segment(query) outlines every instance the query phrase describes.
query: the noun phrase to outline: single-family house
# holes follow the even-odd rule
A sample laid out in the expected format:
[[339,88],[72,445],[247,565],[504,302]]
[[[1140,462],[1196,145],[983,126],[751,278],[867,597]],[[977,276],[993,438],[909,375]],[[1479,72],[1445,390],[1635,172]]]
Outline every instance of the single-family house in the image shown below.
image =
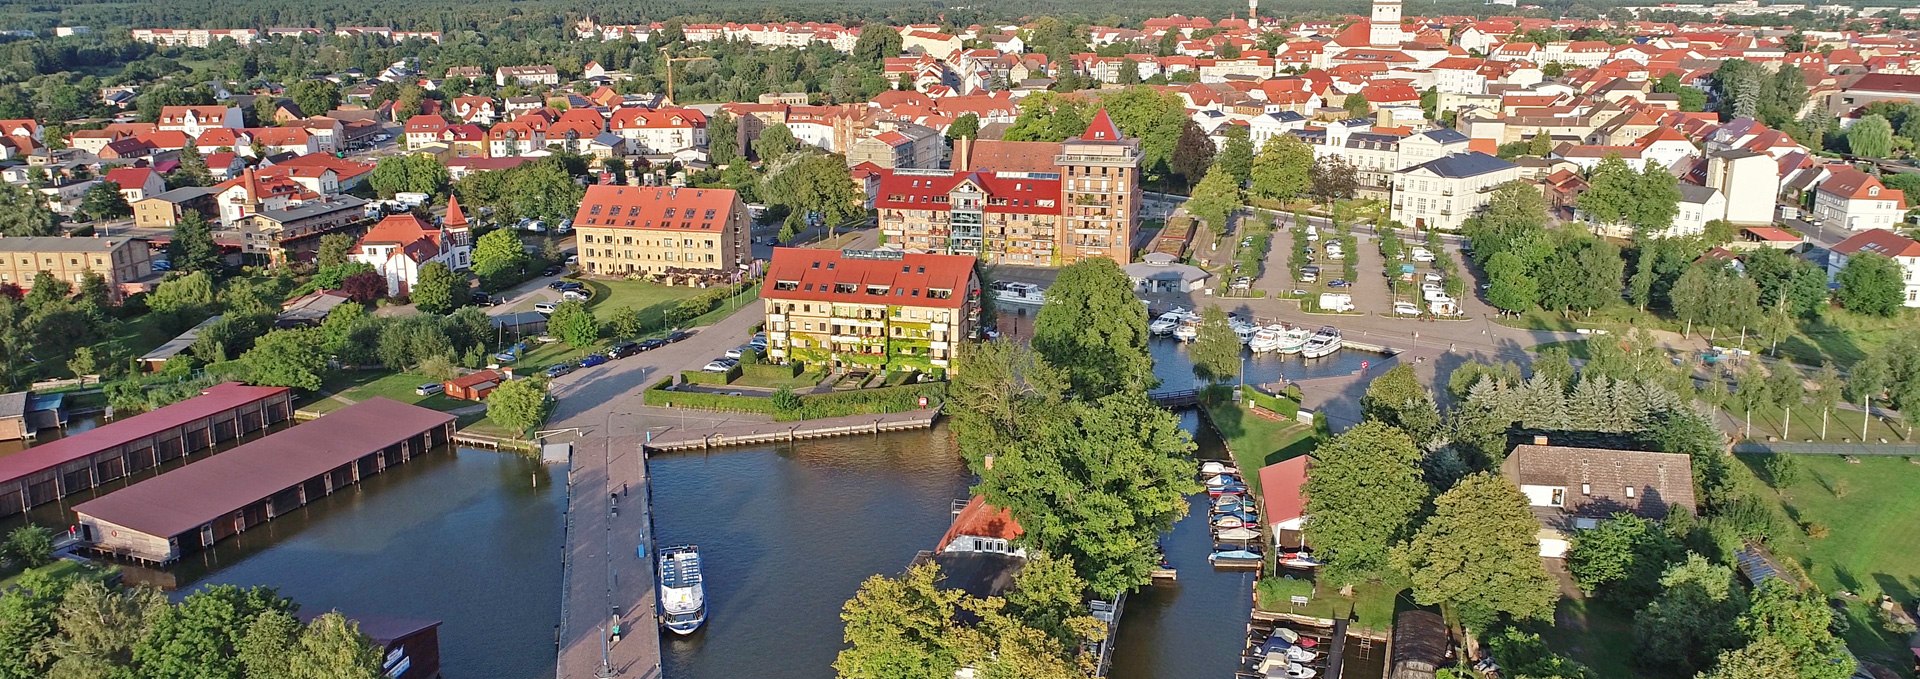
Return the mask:
[[1675,509],[1696,510],[1691,458],[1686,454],[1528,444],[1517,446],[1501,465],[1501,474],[1518,487],[1542,527],[1536,535],[1541,557],[1564,558],[1575,531],[1593,528],[1617,514],[1625,513],[1652,520],[1665,520]]
[[1920,307],[1920,243],[1887,229],[1871,229],[1854,235],[1831,248],[1827,261],[1829,279],[1834,280],[1851,259],[1863,253],[1873,253],[1892,259],[1901,267],[1903,288],[1902,302],[1905,307]]

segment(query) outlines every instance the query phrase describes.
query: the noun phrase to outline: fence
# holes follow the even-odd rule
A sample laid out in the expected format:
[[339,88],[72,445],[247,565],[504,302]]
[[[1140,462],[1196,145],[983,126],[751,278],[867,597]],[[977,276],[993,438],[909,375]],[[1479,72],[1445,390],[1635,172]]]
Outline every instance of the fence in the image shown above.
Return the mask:
[[1920,444],[1817,443],[1743,441],[1733,445],[1733,452],[1739,454],[1865,455],[1882,456],[1920,456]]

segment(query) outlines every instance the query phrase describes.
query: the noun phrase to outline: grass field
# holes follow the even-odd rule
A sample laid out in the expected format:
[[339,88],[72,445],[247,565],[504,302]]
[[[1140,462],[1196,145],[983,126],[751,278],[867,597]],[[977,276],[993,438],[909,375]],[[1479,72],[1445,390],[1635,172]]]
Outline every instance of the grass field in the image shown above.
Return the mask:
[[[1342,596],[1337,589],[1323,588],[1307,579],[1284,580],[1271,577],[1261,579],[1256,588],[1256,604],[1261,610],[1329,618],[1350,618],[1357,627],[1384,630],[1391,626],[1393,616],[1402,604],[1409,608],[1414,607],[1408,583],[1401,581],[1371,582],[1355,586],[1352,597]],[[1288,597],[1292,595],[1310,595],[1310,602],[1304,606],[1293,606]]]
[[[56,578],[63,578],[83,574],[101,573],[99,569],[90,567],[84,563],[65,559],[57,559],[50,563],[35,569],[28,569],[48,574]],[[13,571],[5,577],[0,579],[0,592],[4,592],[12,588],[25,571]]]
[[[384,397],[400,402],[443,411],[476,405],[476,403],[449,398],[441,394],[426,396],[417,395],[414,390],[418,385],[441,382],[432,378],[417,374],[364,371],[349,373],[339,373],[323,383],[321,392],[334,394],[355,402],[377,397]],[[320,396],[312,402],[302,406],[303,410],[326,413],[346,407],[348,403],[324,396]]]
[[1232,454],[1253,492],[1259,493],[1258,470],[1267,465],[1311,452],[1317,441],[1312,427],[1295,422],[1274,421],[1255,414],[1245,406],[1228,401],[1207,404],[1207,415]]
[[[1801,321],[1792,334],[1779,343],[1777,350],[1781,357],[1804,366],[1817,366],[1828,360],[1844,368],[1912,328],[1915,321],[1914,312],[1903,310],[1891,318],[1868,317],[1829,307],[1816,317]],[[1495,322],[1519,328],[1571,331],[1581,328],[1599,328],[1621,333],[1637,328],[1684,332],[1689,328],[1683,323],[1622,305],[1595,311],[1591,316],[1575,313],[1570,317],[1554,312],[1535,310],[1518,315],[1496,318]],[[1743,344],[1737,331],[1717,333],[1712,342],[1721,346],[1741,345],[1748,350],[1772,352],[1777,349],[1749,330]],[[1585,358],[1584,340],[1539,344],[1535,350],[1549,346],[1563,346],[1576,358]],[[1705,328],[1694,327],[1692,336],[1705,340],[1709,335]]]
[[[1920,545],[1920,465],[1898,456],[1863,456],[1855,465],[1838,456],[1798,455],[1801,471],[1794,483],[1782,489],[1764,489],[1760,492],[1779,501],[1787,517],[1803,526],[1820,526],[1829,531],[1825,538],[1815,538],[1797,526],[1783,526],[1770,545],[1779,558],[1799,564],[1817,586],[1833,597],[1846,590],[1857,595],[1847,606],[1852,625],[1847,635],[1849,646],[1858,654],[1898,668],[1913,660],[1904,638],[1882,632],[1870,604],[1883,593],[1910,607],[1920,593],[1920,559],[1915,558],[1914,545]],[[1760,466],[1765,456],[1740,456],[1748,469]]]
[[1595,672],[1594,676],[1606,679],[1625,679],[1641,675],[1630,666],[1633,645],[1632,626],[1633,612],[1599,600],[1562,597],[1557,606],[1554,624],[1534,624],[1527,627],[1528,631],[1539,633],[1552,650],[1577,660]]
[[[1789,430],[1785,411],[1777,407],[1754,409],[1750,439],[1765,440],[1770,436],[1789,441],[1815,441],[1850,442],[1862,440],[1862,412],[1836,409],[1828,419],[1826,438],[1821,439],[1821,417],[1819,411],[1811,408],[1797,408],[1793,411]],[[1906,430],[1904,426],[1892,424],[1880,417],[1867,418],[1866,441],[1884,440],[1894,443],[1905,442]],[[1735,421],[1741,423],[1741,434],[1745,434],[1745,414],[1744,410],[1728,409],[1728,413]]]

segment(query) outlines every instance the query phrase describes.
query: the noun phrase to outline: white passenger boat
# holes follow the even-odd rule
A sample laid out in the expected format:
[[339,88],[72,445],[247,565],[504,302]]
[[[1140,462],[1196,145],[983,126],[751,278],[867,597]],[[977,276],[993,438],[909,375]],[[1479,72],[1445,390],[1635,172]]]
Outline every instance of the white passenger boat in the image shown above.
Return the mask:
[[1037,285],[1018,282],[996,282],[990,286],[997,302],[1033,305],[1042,305],[1044,289]]
[[1174,337],[1184,342],[1192,342],[1197,338],[1202,319],[1196,314],[1189,313],[1182,318],[1178,326],[1173,333]]
[[1148,330],[1152,335],[1161,336],[1171,335],[1179,326],[1181,321],[1188,312],[1183,308],[1176,308],[1171,311],[1162,314],[1149,323]]
[[1331,326],[1324,326],[1313,334],[1300,349],[1301,355],[1306,358],[1318,358],[1327,356],[1336,352],[1341,348],[1343,341],[1339,331]]
[[697,546],[681,545],[662,549],[660,553],[660,604],[664,626],[678,634],[687,635],[698,629],[706,619],[702,566]]

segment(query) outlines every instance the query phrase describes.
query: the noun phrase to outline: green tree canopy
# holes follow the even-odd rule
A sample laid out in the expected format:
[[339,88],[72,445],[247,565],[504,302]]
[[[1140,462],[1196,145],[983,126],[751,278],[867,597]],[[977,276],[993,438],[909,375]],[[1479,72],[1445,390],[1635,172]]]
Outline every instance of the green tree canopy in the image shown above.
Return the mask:
[[465,298],[457,293],[457,288],[465,288],[456,276],[445,264],[438,262],[430,262],[421,268],[419,279],[412,289],[412,301],[421,312],[437,315],[451,313]]
[[1268,138],[1253,161],[1251,169],[1251,191],[1260,197],[1284,201],[1290,200],[1306,194],[1310,186],[1314,160],[1313,151],[1304,142],[1290,134],[1276,134]]
[[12,237],[51,236],[59,233],[56,218],[44,200],[40,200],[30,188],[0,182],[0,236]]
[[250,381],[258,385],[294,387],[310,391],[319,389],[327,366],[327,357],[323,350],[324,344],[322,336],[314,330],[277,330],[262,336],[255,342],[254,347],[240,358],[248,370]]
[[1642,652],[1635,657],[1637,664],[1653,669],[1678,669],[1674,674],[1690,674],[1711,667],[1717,654],[1741,644],[1740,634],[1733,623],[1746,605],[1746,598],[1731,569],[1711,562],[1698,554],[1688,553],[1685,560],[1668,567],[1657,582],[1662,589],[1657,598],[1637,610],[1634,617],[1634,638]]
[[372,172],[368,175],[367,182],[381,198],[390,198],[400,192],[415,192],[438,196],[446,195],[450,186],[450,177],[447,169],[437,156],[421,153],[385,157],[380,159]]
[[1184,205],[1185,210],[1190,214],[1206,222],[1208,229],[1218,237],[1223,237],[1232,231],[1230,219],[1233,213],[1243,206],[1240,187],[1230,173],[1219,166],[1214,166],[1215,170],[1208,170],[1205,175],[1192,190],[1192,196]]
[[198,211],[186,210],[177,224],[173,227],[168,249],[168,256],[174,271],[218,273],[220,267],[220,251],[212,236],[212,229]]
[[1144,391],[1156,382],[1147,348],[1146,318],[1129,279],[1116,263],[1103,258],[1078,262],[1061,270],[1034,322],[1033,346],[1048,363],[1064,371],[1074,396],[1089,400],[1120,391]]
[[1424,504],[1429,489],[1422,479],[1421,452],[1405,432],[1379,421],[1365,421],[1321,444],[1314,452],[1315,465],[1305,487],[1307,521],[1303,537],[1326,562],[1324,574],[1330,582],[1351,583],[1381,574],[1389,566],[1390,547],[1410,534],[1413,519]]
[[1620,513],[1592,529],[1581,531],[1574,536],[1565,562],[1579,587],[1588,594],[1603,592],[1606,597],[1628,607],[1640,605],[1659,591],[1659,579],[1671,563],[1682,555],[1682,547],[1657,524],[1630,514]]
[[487,416],[494,422],[512,431],[525,432],[544,422],[550,407],[545,382],[535,379],[517,379],[504,382],[487,397]]
[[1420,384],[1411,365],[1403,363],[1387,370],[1371,382],[1362,396],[1360,404],[1365,417],[1397,428],[1408,434],[1416,443],[1424,443],[1440,430],[1439,416],[1432,392]]
[[1883,116],[1875,114],[1863,117],[1847,128],[1845,135],[1849,151],[1854,155],[1866,158],[1882,158],[1891,157],[1893,150],[1893,132],[1890,122]]
[[486,289],[495,292],[505,289],[518,282],[529,263],[529,257],[516,231],[509,229],[497,229],[487,233],[476,240],[473,253],[473,269]]
[[1482,472],[1464,478],[1435,500],[1434,513],[1404,548],[1395,551],[1395,563],[1412,581],[1415,600],[1426,605],[1441,604],[1458,613],[1470,626],[1483,628],[1502,613],[1520,619],[1550,619],[1558,598],[1557,587],[1542,565],[1535,536],[1540,527],[1518,488],[1507,477]]
[[782,123],[775,123],[762,129],[757,139],[754,140],[752,146],[757,158],[763,162],[771,162],[799,149],[800,145],[789,127]]
[[601,324],[583,302],[575,300],[560,303],[549,318],[549,330],[573,347],[578,348],[589,346],[598,340],[601,332]]
[[1848,258],[1836,277],[1838,288],[1835,293],[1835,299],[1848,309],[1857,313],[1876,316],[1891,316],[1901,308],[1904,298],[1903,274],[1900,266],[1889,257],[1871,252],[1860,252]]
[[1230,325],[1227,314],[1216,306],[1207,306],[1202,311],[1202,322],[1190,352],[1193,374],[1203,381],[1216,382],[1233,379],[1238,376],[1241,365],[1241,346],[1237,334]]

